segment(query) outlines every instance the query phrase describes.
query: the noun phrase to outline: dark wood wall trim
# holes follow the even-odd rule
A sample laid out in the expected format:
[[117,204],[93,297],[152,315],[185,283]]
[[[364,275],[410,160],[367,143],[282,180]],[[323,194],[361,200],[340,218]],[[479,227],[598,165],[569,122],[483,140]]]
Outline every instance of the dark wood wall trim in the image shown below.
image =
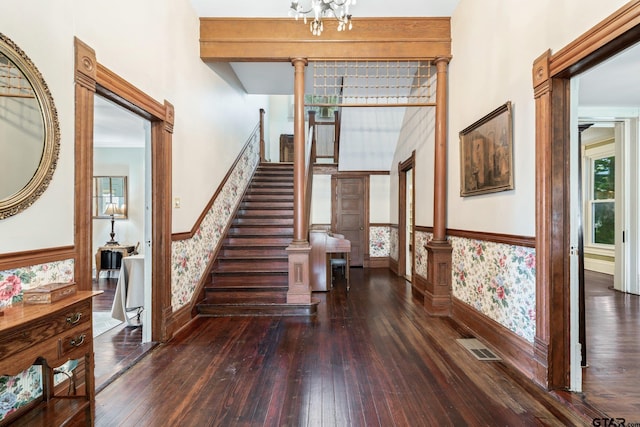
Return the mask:
[[[190,231],[177,233],[172,233],[172,241],[186,240],[192,238],[200,227],[202,222],[223,189],[252,140],[250,137],[245,143],[233,163],[228,170],[225,176],[217,188],[215,192],[203,210]],[[256,130],[255,128],[252,135]]]
[[74,269],[74,277],[79,290],[92,290],[92,191],[93,157],[94,100],[96,89],[97,64],[95,51],[76,37],[74,41],[75,65],[74,75],[75,105],[75,113],[74,180],[75,184],[74,193],[74,244],[76,251]]
[[536,167],[536,334],[534,343],[535,381],[548,389],[563,389],[570,387],[570,308],[568,299],[570,284],[569,225],[569,178],[566,166],[569,162],[570,102],[570,78],[628,47],[640,41],[640,1],[636,0],[628,3],[553,55],[548,50],[534,60],[532,71],[532,83],[535,103]]
[[389,268],[390,266],[390,258],[388,257],[369,257],[367,261],[366,259],[367,265],[366,264],[365,267],[370,268]]
[[424,305],[425,294],[425,290],[427,285],[427,279],[418,274],[414,274],[412,277],[412,283],[411,281],[412,289],[412,293],[414,297],[418,298],[421,305]]
[[531,237],[507,234],[473,231],[454,229],[447,229],[447,235],[457,237],[472,239],[517,246],[530,247],[535,247],[535,237]]
[[372,227],[390,227],[393,225],[390,223],[370,223],[369,225],[370,229]]
[[[491,242],[510,245],[535,248],[535,237],[495,233],[455,229],[446,229],[446,234],[450,236]],[[427,226],[416,226],[414,231],[429,233],[433,233],[433,227]]]
[[361,59],[396,59],[421,60],[451,55],[450,17],[425,18],[421,17],[401,18],[377,18],[358,17],[354,22],[354,31],[324,31],[321,39],[311,34],[307,25],[290,18],[200,18],[200,58],[206,62],[231,61],[235,60],[250,61],[276,61],[287,62],[294,57],[302,57],[312,60],[330,60],[353,59],[355,50]]
[[152,225],[152,341],[168,341],[167,326],[172,313],[171,298],[171,194],[172,178],[171,171],[172,137],[175,113],[173,107],[169,102],[159,103],[125,80],[97,62],[95,51],[76,37],[74,41],[76,59],[75,86],[75,213],[76,280],[80,289],[91,289],[91,234],[92,230],[91,201],[91,188],[93,169],[93,115],[94,97],[97,93],[150,121],[151,125]]
[[550,59],[549,68],[549,74],[552,78],[556,76],[567,77],[580,73],[610,57],[638,41],[638,25],[640,25],[640,2],[636,0],[628,3],[553,55]]
[[452,318],[472,331],[476,338],[484,342],[497,352],[500,357],[506,362],[528,378],[534,377],[533,345],[521,337],[506,328],[497,322],[476,310],[472,307],[454,297],[452,300]]
[[5,270],[18,268],[53,262],[66,260],[69,259],[75,259],[76,255],[76,251],[74,246],[66,246],[62,247],[50,248],[9,253],[0,254],[0,270]]

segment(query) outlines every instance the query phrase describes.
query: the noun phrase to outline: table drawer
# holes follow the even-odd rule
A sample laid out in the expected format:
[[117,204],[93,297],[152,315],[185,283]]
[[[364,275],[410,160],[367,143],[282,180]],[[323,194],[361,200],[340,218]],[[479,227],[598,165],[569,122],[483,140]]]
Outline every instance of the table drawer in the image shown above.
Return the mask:
[[74,330],[60,338],[59,343],[59,358],[63,359],[74,358],[74,353],[80,352],[83,355],[87,350],[91,348],[92,336],[92,332],[91,327],[87,328]]
[[39,319],[24,325],[22,328],[2,334],[0,342],[0,360],[27,350],[40,343],[65,332],[77,327],[82,326],[91,328],[91,306],[90,302],[83,302],[69,307],[45,319]]

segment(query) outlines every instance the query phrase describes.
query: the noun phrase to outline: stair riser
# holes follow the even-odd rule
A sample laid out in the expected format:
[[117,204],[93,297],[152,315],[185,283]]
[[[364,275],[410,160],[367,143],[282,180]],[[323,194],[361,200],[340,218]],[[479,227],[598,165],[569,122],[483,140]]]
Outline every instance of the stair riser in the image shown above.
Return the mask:
[[216,288],[224,287],[225,288],[246,288],[247,286],[258,287],[288,286],[288,277],[286,273],[273,274],[269,275],[240,275],[220,274],[212,273],[210,277],[210,282],[207,287]]
[[273,257],[288,256],[285,247],[279,248],[268,248],[264,247],[257,249],[238,248],[232,247],[226,247],[228,248],[223,248],[220,255],[224,257],[242,257],[247,258],[263,256]]
[[217,265],[212,272],[216,274],[228,272],[233,273],[241,272],[246,273],[277,272],[288,272],[288,265],[287,261],[274,261],[264,262],[261,260],[237,260],[223,259],[217,261]]
[[289,246],[293,238],[285,237],[226,237],[223,243],[226,246],[275,246],[273,245],[282,246]]
[[257,291],[249,292],[227,291],[207,291],[205,304],[222,304],[245,303],[286,303],[286,290],[282,291],[267,291],[263,292]]
[[293,202],[281,201],[242,201],[240,209],[250,209],[254,208],[258,209],[273,208],[282,209],[286,209],[293,210]]
[[251,208],[249,209],[240,209],[238,212],[237,217],[244,218],[254,217],[273,216],[290,216],[293,212],[289,209],[265,209]]
[[281,195],[274,196],[273,194],[246,194],[243,201],[272,201],[289,202],[293,202],[293,194]]
[[250,218],[240,217],[242,218],[237,218],[233,221],[233,225],[256,226],[270,227],[279,226],[288,226],[293,227],[293,218],[281,218],[277,217],[271,218]]
[[238,316],[308,316],[314,316],[317,312],[317,304],[305,305],[279,304],[275,304],[271,305],[267,304],[259,305],[260,304],[252,305],[251,304],[241,305],[230,304],[210,305],[203,304],[198,306],[198,311],[200,315],[205,316],[219,317]]
[[229,237],[248,236],[280,236],[293,237],[293,227],[244,227],[240,227],[235,227],[230,229],[228,235]]
[[293,194],[293,188],[267,187],[250,187],[246,190],[248,194],[285,194],[283,195]]

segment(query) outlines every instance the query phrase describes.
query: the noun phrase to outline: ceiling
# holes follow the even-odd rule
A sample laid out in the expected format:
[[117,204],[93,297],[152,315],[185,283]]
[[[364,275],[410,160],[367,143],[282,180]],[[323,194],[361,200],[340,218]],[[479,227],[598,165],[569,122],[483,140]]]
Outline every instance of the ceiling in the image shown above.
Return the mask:
[[[582,75],[580,81],[579,102],[580,106],[597,106],[640,107],[640,86],[637,82],[637,78],[640,74],[640,45],[630,48]],[[293,67],[287,63],[233,63],[229,64],[208,64],[211,68],[225,79],[239,85],[249,94],[276,95],[280,94],[289,95],[293,94]],[[144,120],[106,100],[96,97],[95,136],[96,146],[108,147],[125,146],[144,146]],[[426,1],[406,0],[395,0],[391,9],[387,1],[379,0],[360,0],[352,9],[354,16],[354,31],[357,31],[357,17],[398,16],[451,16],[460,0],[430,0]],[[213,16],[220,17],[288,17],[288,1],[283,0],[280,7],[274,7],[274,1],[269,2],[254,0],[235,2],[208,0],[191,0],[192,5],[198,16],[203,17]],[[308,69],[305,74],[308,78],[313,74]]]

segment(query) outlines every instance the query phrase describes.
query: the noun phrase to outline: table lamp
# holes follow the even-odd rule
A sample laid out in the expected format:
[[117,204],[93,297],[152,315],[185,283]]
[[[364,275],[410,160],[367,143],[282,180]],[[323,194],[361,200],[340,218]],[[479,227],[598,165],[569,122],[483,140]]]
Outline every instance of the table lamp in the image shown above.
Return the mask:
[[109,215],[111,218],[111,231],[110,235],[111,239],[105,244],[109,245],[118,245],[119,243],[114,239],[115,235],[114,228],[114,216],[121,213],[119,206],[115,203],[108,203],[105,208],[104,213],[105,215]]

